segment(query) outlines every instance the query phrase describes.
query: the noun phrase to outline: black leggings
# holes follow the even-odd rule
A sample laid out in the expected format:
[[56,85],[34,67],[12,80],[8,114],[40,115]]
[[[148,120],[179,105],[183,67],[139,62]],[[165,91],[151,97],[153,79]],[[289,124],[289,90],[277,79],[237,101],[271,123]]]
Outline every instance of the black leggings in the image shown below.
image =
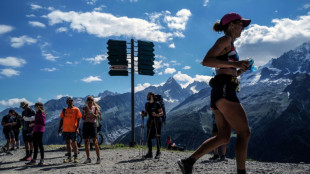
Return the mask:
[[36,160],[37,158],[38,148],[40,148],[40,151],[41,159],[44,159],[44,149],[42,140],[43,138],[43,132],[34,132],[33,135],[33,140],[34,152],[33,159]]
[[147,123],[147,129],[148,127],[147,134],[147,145],[150,153],[152,150],[152,139],[156,138],[157,151],[160,151],[161,143],[161,136],[160,138],[161,132],[161,124],[162,124],[160,120],[159,119],[155,120],[151,120],[149,119]]

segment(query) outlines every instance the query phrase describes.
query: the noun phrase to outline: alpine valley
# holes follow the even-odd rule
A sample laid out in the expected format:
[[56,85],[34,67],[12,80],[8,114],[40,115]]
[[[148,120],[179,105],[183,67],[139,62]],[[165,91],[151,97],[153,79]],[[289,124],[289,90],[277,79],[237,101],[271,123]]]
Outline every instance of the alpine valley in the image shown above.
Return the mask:
[[[281,162],[301,162],[310,163],[310,138],[309,134],[310,130],[310,46],[310,42],[307,42],[295,49],[287,52],[278,58],[271,59],[266,65],[259,67],[257,71],[253,72],[248,71],[241,76],[241,90],[238,94],[240,100],[246,111],[251,129],[251,138],[249,143],[248,158],[260,161]],[[146,96],[149,91],[162,95],[166,106],[167,116],[167,120],[162,129],[162,146],[165,147],[165,141],[168,135],[172,135],[172,141],[189,149],[194,150],[204,141],[211,136],[213,120],[210,108],[210,88],[206,82],[200,82],[196,81],[184,88],[173,78],[169,78],[163,85],[157,86],[151,86],[141,91],[135,93],[135,139],[138,144],[140,137],[140,126],[142,122],[139,112],[144,109],[144,105],[146,101]],[[108,144],[115,143],[129,144],[131,140],[131,93],[120,94],[106,91],[95,97],[98,101],[103,113],[102,128],[105,138],[104,142]],[[47,119],[46,130],[44,137],[44,144],[63,144],[62,138],[57,135],[60,112],[66,107],[65,98],[54,99],[45,103]],[[231,139],[227,147],[227,156],[233,158],[236,139],[236,135],[233,131]],[[74,97],[75,106],[82,108],[85,102],[86,97]],[[9,109],[0,112],[0,118],[7,114]],[[19,113],[21,113],[21,108],[13,108]],[[4,143],[4,138],[2,134],[0,141]]]

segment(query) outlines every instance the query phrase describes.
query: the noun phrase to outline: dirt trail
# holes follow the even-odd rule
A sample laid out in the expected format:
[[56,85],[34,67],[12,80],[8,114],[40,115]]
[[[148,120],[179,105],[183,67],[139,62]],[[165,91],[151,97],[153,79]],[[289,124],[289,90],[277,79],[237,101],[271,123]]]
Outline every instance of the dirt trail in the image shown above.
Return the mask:
[[[139,149],[122,148],[108,149],[101,149],[101,156],[102,160],[101,164],[95,164],[96,160],[95,150],[91,151],[92,164],[85,165],[83,163],[86,159],[85,151],[81,147],[80,151],[78,164],[70,163],[65,164],[63,163],[65,151],[58,148],[51,148],[50,146],[46,149],[45,156],[46,165],[41,167],[35,166],[26,166],[24,161],[19,161],[23,156],[25,152],[24,149],[13,151],[13,155],[10,155],[2,153],[0,155],[0,174],[11,173],[19,173],[28,174],[43,173],[59,173],[63,174],[68,173],[96,173],[119,174],[132,174],[137,173],[160,174],[181,173],[181,172],[176,163],[176,159],[188,157],[190,152],[168,151],[163,151],[160,159],[143,160],[139,154]],[[254,161],[249,161],[247,164],[247,169],[249,174],[253,173],[266,174],[310,174],[310,164],[271,163],[266,163]],[[211,162],[207,159],[211,157],[210,155],[206,155],[195,164],[194,173],[215,174],[236,174],[236,164],[234,159],[228,159],[227,161],[215,162]]]

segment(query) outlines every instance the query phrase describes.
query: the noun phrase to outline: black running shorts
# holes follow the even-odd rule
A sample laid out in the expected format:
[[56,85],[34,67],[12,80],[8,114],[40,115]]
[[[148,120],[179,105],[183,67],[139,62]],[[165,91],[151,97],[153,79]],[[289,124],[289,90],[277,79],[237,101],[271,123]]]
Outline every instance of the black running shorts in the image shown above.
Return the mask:
[[233,77],[229,75],[218,75],[214,77],[216,78],[211,79],[209,84],[212,88],[211,93],[211,105],[210,103],[211,108],[215,109],[215,110],[217,109],[216,104],[216,103],[219,99],[224,98],[229,101],[233,102],[240,103],[239,98],[238,100],[236,89],[238,85],[238,83],[236,77]]
[[86,139],[97,138],[97,124],[95,123],[88,122],[84,122],[83,127],[83,138]]

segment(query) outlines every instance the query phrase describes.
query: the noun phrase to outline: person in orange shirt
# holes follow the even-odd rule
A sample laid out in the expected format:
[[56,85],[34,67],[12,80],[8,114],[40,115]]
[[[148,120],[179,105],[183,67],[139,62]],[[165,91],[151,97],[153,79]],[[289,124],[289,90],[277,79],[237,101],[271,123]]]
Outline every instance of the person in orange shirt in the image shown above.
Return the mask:
[[80,112],[79,108],[73,106],[74,100],[70,97],[68,97],[66,101],[68,107],[61,112],[60,116],[61,118],[58,133],[60,134],[62,130],[62,132],[63,138],[66,142],[68,158],[64,160],[64,163],[72,162],[71,154],[72,148],[73,145],[74,155],[74,163],[78,163],[78,159],[77,154],[78,156],[77,139],[77,134],[79,133],[80,119],[82,116],[81,112]]

